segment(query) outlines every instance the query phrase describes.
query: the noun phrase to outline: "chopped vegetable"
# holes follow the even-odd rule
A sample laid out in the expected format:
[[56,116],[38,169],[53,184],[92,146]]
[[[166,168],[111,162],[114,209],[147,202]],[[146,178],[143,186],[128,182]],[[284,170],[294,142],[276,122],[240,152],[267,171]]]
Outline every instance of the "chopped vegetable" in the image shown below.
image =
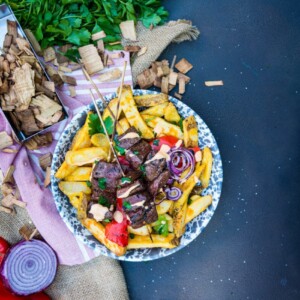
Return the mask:
[[178,200],[181,196],[182,195],[182,191],[177,187],[173,187],[169,188],[165,189],[165,190],[167,197],[168,200],[174,201]]
[[102,205],[102,206],[109,207],[109,203],[110,204],[107,198],[102,195],[100,195],[99,198],[98,203]]
[[122,184],[129,183],[132,181],[131,178],[127,177],[123,177],[122,176],[121,181]]
[[178,141],[178,138],[171,136],[164,136],[159,138],[158,138],[154,140],[150,143],[153,149],[157,151],[159,151],[162,145],[166,145],[172,148],[173,147],[175,146]]
[[4,257],[4,256],[8,250],[9,249],[9,245],[7,241],[2,237],[0,237],[0,266],[2,261]]
[[161,215],[157,218],[159,219],[155,222],[153,227],[155,231],[159,234],[163,236],[168,236],[168,222],[165,216],[166,215]]
[[[89,132],[90,136],[91,136],[98,133],[105,133],[103,128],[100,122],[99,116],[95,113],[93,113],[89,115],[89,124],[88,122],[89,128]],[[108,133],[108,134],[112,134],[113,130],[113,121],[111,117],[109,116],[103,120],[105,126]]]
[[98,181],[98,185],[100,189],[104,190],[106,187],[106,178],[99,178]]
[[131,209],[131,204],[129,202],[125,201],[124,200],[123,207],[127,209]]

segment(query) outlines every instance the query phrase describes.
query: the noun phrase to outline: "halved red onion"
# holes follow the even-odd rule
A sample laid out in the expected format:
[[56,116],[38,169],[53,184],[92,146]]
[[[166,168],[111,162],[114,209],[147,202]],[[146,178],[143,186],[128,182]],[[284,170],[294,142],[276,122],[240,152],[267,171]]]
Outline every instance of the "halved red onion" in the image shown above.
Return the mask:
[[168,200],[176,201],[177,200],[181,197],[182,193],[182,192],[179,188],[175,187],[173,187],[169,188],[165,189],[165,190],[167,197]]
[[[195,167],[195,158],[192,152],[185,148],[181,147],[179,148],[172,148],[169,152],[170,159],[168,161],[168,167],[171,173],[171,177],[176,180],[180,182],[184,181],[190,177],[194,171]],[[183,177],[185,178],[180,178],[180,176],[187,168],[190,168],[189,172]]]
[[11,248],[7,254],[1,266],[1,270],[0,275],[4,285],[17,295],[29,295],[43,290],[53,282],[57,268],[57,259],[53,250],[44,242],[37,240],[31,240],[29,241],[22,241]]

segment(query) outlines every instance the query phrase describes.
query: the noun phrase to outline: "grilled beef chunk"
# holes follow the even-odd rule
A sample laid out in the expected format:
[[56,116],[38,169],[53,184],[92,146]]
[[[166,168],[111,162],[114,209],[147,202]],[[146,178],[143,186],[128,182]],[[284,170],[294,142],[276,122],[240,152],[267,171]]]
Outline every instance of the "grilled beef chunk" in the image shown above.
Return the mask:
[[[94,218],[93,214],[91,213],[90,212],[92,205],[97,204],[99,203],[96,201],[90,201],[87,208],[87,216],[90,218]],[[105,217],[105,219],[112,220],[113,218],[113,212],[109,210],[110,211],[106,212]]]
[[117,198],[124,198],[128,197],[133,194],[144,190],[145,188],[145,187],[144,183],[140,180],[137,180],[133,182],[125,187],[123,187],[117,190]]
[[130,203],[130,207],[124,207],[124,209],[129,218],[131,222],[131,226],[134,228],[138,228],[143,226],[143,225],[151,223],[157,220],[158,217],[157,214],[156,208],[154,204],[151,200],[151,196],[146,192],[142,192],[144,193],[135,194],[131,196],[124,199],[123,198],[123,203],[126,202]]
[[[166,159],[164,158],[160,158],[150,161],[149,163],[145,163],[145,172],[146,178],[148,181],[152,181],[159,176],[166,166]],[[156,153],[155,151],[151,151],[147,157],[147,160],[151,160],[155,155]]]
[[149,184],[148,189],[149,193],[153,196],[155,196],[163,186],[165,186],[170,176],[170,174],[169,170],[165,170],[153,181]]
[[104,190],[100,189],[99,185],[98,184],[98,179],[92,178],[92,182],[91,180],[92,186],[92,192],[91,199],[95,201],[98,201],[100,196],[101,196],[108,200],[109,204],[111,205],[111,204],[115,205],[116,203],[116,198],[115,189],[111,190],[105,189]]
[[134,145],[127,151],[126,152],[126,158],[130,163],[133,168],[138,169],[138,168],[144,161],[147,156],[151,150],[151,148],[150,144],[143,140],[138,143]]
[[143,173],[142,171],[138,170],[128,170],[130,171],[126,172],[126,176],[124,176],[130,180],[119,179],[118,182],[117,186],[122,188],[129,185],[137,179],[141,177]]
[[124,149],[128,149],[141,140],[141,138],[137,131],[134,127],[130,127],[121,135],[118,138],[119,143],[118,146],[124,148]]
[[122,177],[122,174],[120,169],[117,163],[108,163],[103,161],[99,161],[93,169],[92,176],[95,178],[101,178],[114,179],[118,179]]

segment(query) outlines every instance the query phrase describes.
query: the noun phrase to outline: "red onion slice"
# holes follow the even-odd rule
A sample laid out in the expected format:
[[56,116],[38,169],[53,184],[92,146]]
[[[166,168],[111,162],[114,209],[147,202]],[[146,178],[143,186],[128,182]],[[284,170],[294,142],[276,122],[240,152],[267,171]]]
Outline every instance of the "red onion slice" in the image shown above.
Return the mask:
[[183,192],[178,188],[176,187],[173,187],[169,188],[165,189],[165,190],[167,197],[168,200],[177,201],[181,196]]
[[31,240],[29,241],[22,241],[11,248],[7,254],[1,266],[1,277],[6,287],[12,290],[15,294],[24,296],[38,292],[43,290],[53,282],[56,273],[57,265],[57,259],[53,250],[44,242],[37,240]]

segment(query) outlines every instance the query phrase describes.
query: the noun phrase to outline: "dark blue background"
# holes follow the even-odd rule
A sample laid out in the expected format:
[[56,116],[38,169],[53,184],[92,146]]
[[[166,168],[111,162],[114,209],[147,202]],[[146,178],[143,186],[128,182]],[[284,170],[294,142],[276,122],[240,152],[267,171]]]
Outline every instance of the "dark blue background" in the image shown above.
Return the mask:
[[[224,167],[224,181],[221,199],[214,216],[205,231],[188,247],[167,258],[145,263],[122,263],[128,285],[130,296],[134,299],[300,299],[300,201],[299,168],[300,60],[300,1],[276,0],[230,0],[226,1],[206,0],[173,0],[164,2],[171,13],[170,19],[186,18],[191,20],[202,31],[198,41],[171,45],[160,57],[171,59],[175,53],[179,59],[185,56],[195,67],[188,74],[192,79],[183,100],[199,114],[209,126],[216,138],[222,155]],[[211,88],[203,86],[205,80],[224,80],[224,86]]]

